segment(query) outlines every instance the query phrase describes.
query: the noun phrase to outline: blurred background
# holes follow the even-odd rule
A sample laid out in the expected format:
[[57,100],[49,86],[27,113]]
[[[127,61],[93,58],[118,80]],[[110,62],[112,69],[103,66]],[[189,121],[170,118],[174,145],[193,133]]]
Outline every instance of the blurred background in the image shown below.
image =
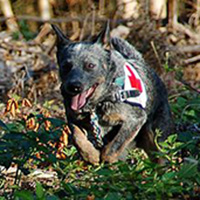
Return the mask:
[[55,36],[51,28],[50,23],[57,24],[70,39],[78,41],[92,36],[98,33],[108,19],[111,21],[111,35],[116,36],[123,37],[135,46],[143,55],[147,63],[158,72],[164,81],[169,91],[169,94],[175,94],[183,85],[189,87],[193,90],[199,91],[200,74],[200,66],[199,62],[200,58],[200,39],[199,35],[200,29],[200,0],[106,0],[20,0],[0,0],[0,88],[1,100],[5,101],[14,94],[22,97],[26,97],[35,101],[42,101],[46,99],[60,98],[59,93],[59,79],[57,73],[57,66],[55,56]]

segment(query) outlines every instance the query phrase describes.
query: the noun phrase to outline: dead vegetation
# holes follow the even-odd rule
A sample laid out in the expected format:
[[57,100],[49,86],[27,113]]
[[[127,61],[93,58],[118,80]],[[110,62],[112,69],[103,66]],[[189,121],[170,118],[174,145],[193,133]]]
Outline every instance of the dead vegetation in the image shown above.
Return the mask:
[[[67,31],[67,35],[73,40],[79,40],[95,34],[107,19],[111,18],[112,29],[115,34],[125,37],[142,52],[146,61],[166,79],[166,71],[163,67],[166,63],[169,68],[173,68],[178,67],[183,75],[184,81],[196,88],[200,80],[200,74],[198,65],[200,48],[198,32],[200,27],[199,20],[199,4],[193,1],[180,3],[178,8],[176,1],[168,1],[168,8],[169,12],[168,19],[166,14],[155,15],[167,8],[167,4],[157,8],[151,4],[150,8],[143,0],[139,4],[133,0],[131,5],[125,1],[117,1],[117,4],[113,1],[106,2],[102,1],[97,2],[87,1],[82,2],[76,1],[67,1],[67,5],[63,2],[49,1],[44,1],[40,0],[37,5],[40,9],[40,17],[36,19],[32,15],[27,21],[28,24],[36,24],[26,31],[29,31],[37,26],[37,36],[28,42],[23,39],[24,35],[19,32],[18,36],[21,40],[13,41],[13,33],[16,33],[16,29],[13,29],[7,24],[10,18],[14,16],[11,5],[22,6],[17,0],[14,4],[2,0],[1,4],[4,17],[0,17],[3,26],[5,21],[10,33],[1,32],[0,39],[1,75],[6,74],[1,81],[0,87],[2,95],[10,91],[29,98],[34,99],[40,97],[47,97],[49,92],[52,96],[54,94],[50,91],[58,91],[59,86],[57,74],[57,69],[55,57],[55,47],[54,49],[55,38],[48,23],[41,26],[37,21],[42,21],[59,22],[62,28]],[[29,4],[30,10],[35,10],[36,4]],[[16,15],[16,23],[20,21],[24,17]],[[65,13],[66,18],[59,18],[58,13]],[[66,12],[59,10],[62,6],[66,6]],[[10,11],[9,17],[5,12],[7,6]],[[17,31],[21,31],[24,27],[19,26]],[[134,16],[132,10],[127,7],[135,8]],[[148,15],[149,11],[151,15]]]

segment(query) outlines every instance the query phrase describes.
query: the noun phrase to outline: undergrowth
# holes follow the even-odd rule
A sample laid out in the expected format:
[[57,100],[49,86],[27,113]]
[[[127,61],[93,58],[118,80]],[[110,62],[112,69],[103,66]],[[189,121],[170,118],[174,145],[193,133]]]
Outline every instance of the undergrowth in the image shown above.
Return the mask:
[[[13,119],[6,122],[0,121],[1,132],[0,149],[0,163],[1,167],[0,186],[1,195],[0,200],[10,199],[21,200],[32,200],[36,199],[41,200],[78,199],[97,200],[104,199],[108,200],[157,199],[199,199],[200,195],[200,162],[199,164],[200,154],[199,150],[200,142],[200,126],[199,122],[200,114],[200,102],[199,95],[184,90],[178,95],[170,98],[171,107],[176,125],[176,130],[163,142],[157,143],[160,151],[156,156],[165,160],[164,164],[157,164],[150,161],[141,150],[137,149],[131,152],[126,162],[120,162],[110,165],[106,164],[102,164],[98,166],[91,166],[80,159],[77,150],[70,143],[70,134],[65,122],[60,119],[52,117],[46,111],[40,112],[31,110],[33,106],[27,99],[19,101],[12,99],[8,103],[5,113]],[[38,168],[44,170],[57,172],[57,178],[50,186],[35,179],[35,189],[21,187],[22,177],[31,173]],[[14,165],[17,169],[12,185],[5,184],[7,180],[3,171],[9,168]]]

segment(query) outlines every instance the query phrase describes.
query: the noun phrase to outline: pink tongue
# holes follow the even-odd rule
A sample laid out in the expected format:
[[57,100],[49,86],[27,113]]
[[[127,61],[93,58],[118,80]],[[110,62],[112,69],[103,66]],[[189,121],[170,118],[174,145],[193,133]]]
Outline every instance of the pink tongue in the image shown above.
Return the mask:
[[72,98],[71,107],[72,110],[79,110],[80,109],[85,105],[86,101],[86,92],[84,92],[82,93],[77,95]]

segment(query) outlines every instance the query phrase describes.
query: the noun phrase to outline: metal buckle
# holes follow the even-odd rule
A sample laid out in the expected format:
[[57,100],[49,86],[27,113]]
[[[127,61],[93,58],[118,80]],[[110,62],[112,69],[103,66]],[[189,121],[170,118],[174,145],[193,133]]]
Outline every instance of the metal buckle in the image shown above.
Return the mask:
[[122,101],[124,101],[128,99],[129,98],[131,98],[136,97],[140,95],[140,92],[137,90],[119,90],[118,95],[117,95],[119,100]]
[[125,94],[124,90],[119,90],[119,100],[121,101],[125,101],[126,99],[124,94]]

